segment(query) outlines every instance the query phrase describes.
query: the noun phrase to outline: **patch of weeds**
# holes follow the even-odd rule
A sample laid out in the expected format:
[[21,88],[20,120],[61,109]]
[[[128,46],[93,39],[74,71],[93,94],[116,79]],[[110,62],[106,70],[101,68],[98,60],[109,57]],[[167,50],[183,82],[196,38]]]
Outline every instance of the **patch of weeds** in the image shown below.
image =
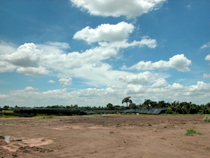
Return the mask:
[[198,135],[202,135],[202,133],[198,131],[195,130],[195,127],[191,128],[186,129],[185,135],[188,136],[193,136],[197,134]]
[[209,118],[206,114],[203,120],[205,122],[210,122],[210,116]]
[[5,115],[1,115],[0,118],[19,118],[19,116],[15,116]]
[[44,119],[54,118],[56,116],[50,115],[48,116],[43,116],[43,120]]

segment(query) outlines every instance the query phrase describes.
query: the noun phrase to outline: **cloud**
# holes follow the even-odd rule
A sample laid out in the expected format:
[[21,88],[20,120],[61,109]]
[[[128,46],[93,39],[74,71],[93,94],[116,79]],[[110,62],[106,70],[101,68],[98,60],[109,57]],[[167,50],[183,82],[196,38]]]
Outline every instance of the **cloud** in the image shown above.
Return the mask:
[[134,65],[129,68],[128,69],[125,65],[120,69],[134,70],[132,69],[143,70],[156,70],[154,69],[161,70],[166,70],[170,68],[174,68],[178,70],[179,71],[184,71],[182,72],[189,71],[191,70],[187,67],[190,65],[191,65],[191,60],[187,59],[184,55],[185,54],[179,54],[177,55],[176,55],[171,58],[169,58],[169,61],[165,61],[161,60],[157,62],[152,63],[151,61],[146,61],[148,62],[141,61]]
[[210,42],[207,43],[200,47],[202,49],[208,47],[210,47]]
[[99,46],[93,47],[95,48],[88,49],[83,52],[69,52],[65,51],[71,47],[65,43],[53,42],[49,42],[42,44],[26,43],[18,47],[18,50],[8,55],[7,54],[1,55],[0,62],[3,65],[7,64],[7,67],[1,70],[5,72],[10,71],[14,71],[16,68],[16,72],[34,76],[42,76],[51,73],[60,74],[64,75],[57,78],[70,78],[77,77],[83,79],[83,83],[89,85],[99,87],[97,86],[116,85],[122,85],[127,84],[123,81],[119,82],[116,78],[121,75],[125,76],[130,74],[130,73],[118,70],[112,70],[112,66],[103,61],[112,57],[116,57],[120,49],[137,46],[141,47],[145,46],[152,47],[152,48],[156,46],[156,40],[150,39],[147,37],[143,37],[142,41],[134,41],[130,43],[124,40],[119,42],[113,42],[109,43],[105,42],[100,42]]
[[58,89],[45,91],[43,92],[35,91],[33,87],[29,87],[22,90],[16,90],[12,91],[7,94],[0,94],[0,102],[6,102],[10,105],[33,106],[38,106],[54,105],[56,101],[60,105],[77,104],[81,106],[106,106],[107,103],[110,102],[116,105],[121,105],[121,102],[124,96],[132,96],[131,100],[132,99],[136,104],[144,102],[144,99],[148,98],[158,101],[163,100],[171,102],[174,101],[185,101],[192,102],[198,104],[205,104],[209,102],[210,90],[210,83],[205,83],[202,81],[198,81],[196,85],[184,86],[178,83],[174,83],[171,85],[160,87],[154,87],[151,85],[145,85],[129,84],[125,86],[109,86],[106,88],[90,88],[73,91],[68,92],[67,89]]
[[145,90],[143,86],[141,85],[137,85],[129,84],[127,87],[127,89],[125,91],[126,94],[132,94],[130,95],[135,94],[143,93]]
[[190,10],[191,8],[192,10],[192,6],[189,4],[185,7]]
[[210,54],[206,56],[205,59],[206,60],[210,60]]
[[205,73],[204,75],[203,73],[203,78],[210,78],[210,72],[209,74]]
[[34,91],[34,88],[32,87],[27,87],[23,90],[26,91]]
[[6,98],[7,96],[8,95],[0,94],[0,99]]
[[142,14],[147,13],[150,11],[155,10],[161,7],[164,2],[166,2],[166,0],[121,0],[76,0],[71,0],[71,1],[76,7],[81,8],[82,12],[83,11],[87,10],[91,15],[99,16],[103,16],[105,17],[110,16],[114,17],[125,16],[128,18],[133,18],[137,16],[141,16]]
[[209,91],[210,85],[210,84],[204,83],[203,81],[199,81],[198,80],[197,85],[193,85],[189,86],[189,91],[199,91],[203,90],[205,93],[205,91]]
[[128,37],[129,33],[132,33],[134,28],[135,27],[131,24],[127,23],[123,21],[115,25],[105,24],[100,25],[95,29],[93,29],[88,26],[85,28],[75,33],[73,39],[81,39],[86,41],[89,43],[91,43],[101,41],[107,41],[111,42],[118,41],[122,41]]
[[16,68],[18,66],[14,66],[14,65],[9,63],[5,61],[0,61],[0,73],[7,72],[13,72]]
[[124,76],[120,75],[118,78],[118,80],[125,82],[129,84],[146,84],[151,83],[158,79],[158,74],[152,74],[151,72],[145,71],[147,72],[140,73],[136,75],[137,74],[132,74]]
[[151,87],[157,88],[164,87],[168,85],[168,83],[164,78],[160,78],[156,80],[154,84],[153,83]]
[[171,88],[175,90],[179,90],[184,88],[184,86],[178,83],[173,83],[173,85],[169,86]]
[[49,73],[50,71],[49,72],[46,68],[42,67],[35,68],[33,67],[25,67],[27,68],[23,67],[18,67],[16,71],[16,72],[20,73],[24,73],[25,75],[38,76],[44,76],[44,75]]
[[32,43],[27,43],[25,44],[20,46],[17,50],[17,51],[11,54],[6,54],[2,56],[2,59],[14,65],[24,67],[37,67],[38,65],[39,59],[40,61],[40,57],[43,51],[36,49],[36,45]]
[[146,46],[150,48],[156,48],[157,44],[156,40],[154,39],[150,39],[149,37],[145,37],[140,41],[138,41],[134,40],[133,42],[129,43],[128,44],[127,40],[122,40],[124,41],[110,43],[104,42],[99,42],[99,45],[103,47],[118,48],[116,49],[125,48],[136,46],[137,46],[141,47]]
[[16,51],[16,45],[12,43],[7,43],[3,41],[0,40],[0,55],[5,54],[10,54]]
[[50,83],[55,83],[55,81],[51,80],[47,81]]
[[63,78],[59,79],[60,84],[63,84],[65,86],[70,86],[72,82],[72,78]]

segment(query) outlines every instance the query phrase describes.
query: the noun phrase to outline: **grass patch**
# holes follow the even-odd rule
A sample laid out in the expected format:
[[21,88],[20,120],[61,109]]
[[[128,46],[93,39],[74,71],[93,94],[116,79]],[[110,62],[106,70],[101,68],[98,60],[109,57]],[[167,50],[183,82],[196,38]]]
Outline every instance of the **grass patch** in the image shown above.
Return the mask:
[[39,114],[35,116],[35,118],[39,118],[46,119],[58,117],[55,115],[49,115],[43,114]]
[[193,136],[197,134],[198,135],[202,135],[202,133],[198,131],[195,130],[195,127],[191,128],[186,129],[185,135],[188,136]]
[[53,118],[57,117],[53,115],[49,115],[47,116],[43,116],[43,119],[47,119]]
[[210,116],[209,118],[206,114],[203,120],[205,122],[210,122]]

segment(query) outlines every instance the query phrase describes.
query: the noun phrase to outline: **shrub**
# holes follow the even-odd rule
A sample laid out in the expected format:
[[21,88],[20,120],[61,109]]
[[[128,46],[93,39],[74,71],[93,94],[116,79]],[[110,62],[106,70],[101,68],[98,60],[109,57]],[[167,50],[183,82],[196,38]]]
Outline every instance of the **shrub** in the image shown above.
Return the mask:
[[210,117],[209,117],[206,115],[203,120],[205,122],[210,122]]
[[202,135],[202,133],[198,131],[195,130],[195,127],[191,128],[186,129],[185,135],[188,136],[193,136],[197,134],[200,135]]

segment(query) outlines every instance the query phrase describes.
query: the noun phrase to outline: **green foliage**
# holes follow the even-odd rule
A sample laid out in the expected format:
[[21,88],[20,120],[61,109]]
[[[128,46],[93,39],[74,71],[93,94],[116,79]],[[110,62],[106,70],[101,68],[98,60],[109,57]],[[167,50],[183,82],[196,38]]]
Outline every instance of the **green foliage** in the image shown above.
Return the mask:
[[108,102],[107,107],[108,109],[113,110],[114,109],[113,104],[109,103]]
[[209,118],[206,114],[203,120],[205,122],[210,122],[210,116]]
[[139,107],[134,103],[130,103],[129,105],[129,109],[137,109]]
[[186,129],[185,135],[188,136],[193,136],[197,134],[198,135],[202,135],[202,133],[198,131],[195,130],[195,127],[191,128]]

